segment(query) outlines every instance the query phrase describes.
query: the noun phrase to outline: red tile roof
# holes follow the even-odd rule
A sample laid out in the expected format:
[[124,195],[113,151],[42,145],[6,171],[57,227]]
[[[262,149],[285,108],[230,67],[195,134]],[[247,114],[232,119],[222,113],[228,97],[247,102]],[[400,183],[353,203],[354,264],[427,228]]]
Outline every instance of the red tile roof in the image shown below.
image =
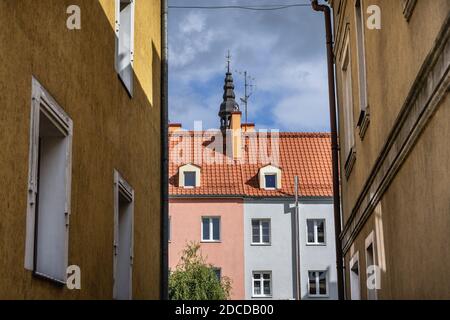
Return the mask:
[[[279,163],[272,163],[281,168],[282,174],[281,190],[266,190],[259,187],[258,173],[261,168],[269,164],[271,160],[261,160],[258,148],[261,142],[261,133],[254,133],[257,143],[251,143],[246,137],[243,146],[243,156],[241,161],[232,160],[221,153],[211,150],[211,141],[207,138],[203,138],[204,132],[180,131],[169,135],[169,196],[199,197],[203,196],[274,197],[292,197],[294,193],[294,176],[299,175],[300,195],[311,197],[332,197],[331,145],[330,134],[326,133],[298,133],[280,132],[278,137],[279,145]],[[201,178],[200,187],[188,189],[178,186],[178,170],[180,166],[189,163],[195,164],[201,167]],[[217,157],[220,161],[208,164],[203,161],[201,156],[205,151]],[[266,149],[271,150],[270,138]]]

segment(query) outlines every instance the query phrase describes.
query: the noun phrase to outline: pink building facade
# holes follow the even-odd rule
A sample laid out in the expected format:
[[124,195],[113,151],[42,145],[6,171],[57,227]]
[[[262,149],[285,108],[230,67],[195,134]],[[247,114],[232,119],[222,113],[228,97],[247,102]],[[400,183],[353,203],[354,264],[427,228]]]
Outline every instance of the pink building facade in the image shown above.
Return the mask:
[[[169,207],[170,225],[169,264],[170,269],[174,270],[178,263],[182,252],[188,242],[192,241],[200,243],[203,256],[207,258],[207,262],[211,264],[220,271],[221,276],[225,276],[230,278],[232,282],[232,286],[231,299],[240,300],[245,298],[244,277],[244,254],[243,205],[243,199],[195,199],[171,198]],[[202,222],[204,218],[220,218],[219,240],[207,241],[202,241]]]

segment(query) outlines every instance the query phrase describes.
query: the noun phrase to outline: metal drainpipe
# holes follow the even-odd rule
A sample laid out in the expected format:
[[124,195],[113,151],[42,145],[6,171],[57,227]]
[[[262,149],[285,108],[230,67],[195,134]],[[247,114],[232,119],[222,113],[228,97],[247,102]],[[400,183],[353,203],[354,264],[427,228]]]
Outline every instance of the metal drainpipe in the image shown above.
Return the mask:
[[169,275],[168,264],[168,183],[168,99],[168,21],[168,5],[167,0],[161,0],[161,46],[162,50],[161,67],[161,148],[161,231],[161,281],[160,296],[161,300],[168,300],[168,279]]
[[317,0],[312,0],[311,3],[313,9],[324,13],[325,21],[327,52],[329,101],[332,148],[332,161],[333,183],[334,223],[335,221],[335,235],[337,278],[338,296],[340,300],[344,300],[344,283],[342,246],[340,241],[341,227],[340,200],[339,164],[338,155],[339,149],[337,132],[336,109],[336,96],[335,89],[334,66],[333,39],[331,19],[331,10],[329,6],[325,5],[319,5]]

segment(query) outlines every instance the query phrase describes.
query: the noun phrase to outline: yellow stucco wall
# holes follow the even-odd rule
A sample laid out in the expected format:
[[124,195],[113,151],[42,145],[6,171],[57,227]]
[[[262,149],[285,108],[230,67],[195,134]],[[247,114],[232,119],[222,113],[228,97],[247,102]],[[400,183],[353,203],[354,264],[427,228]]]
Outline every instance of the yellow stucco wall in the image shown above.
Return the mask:
[[[141,299],[159,299],[160,284],[160,113],[161,9],[159,0],[136,0],[134,77],[134,95],[131,100],[114,69],[115,42],[114,23],[115,15],[114,0],[6,0],[0,2],[0,60],[2,64],[0,71],[0,175],[3,181],[0,191],[0,298],[89,299],[111,299],[113,294],[113,173],[116,168],[135,190],[134,234],[133,297]],[[74,123],[71,208],[72,212],[69,236],[69,263],[81,266],[82,289],[72,291],[56,286],[50,282],[33,278],[31,272],[24,269],[24,261],[30,124],[31,90],[32,77],[34,75],[72,119]],[[69,5],[78,5],[81,9],[81,30],[70,31],[66,27],[66,10]]]
[[[450,181],[448,136],[450,138],[450,107],[448,93],[430,121],[382,198],[379,205],[383,214],[385,269],[382,274],[382,289],[378,292],[381,299],[416,298],[450,298],[450,278],[446,273],[450,266],[450,241],[448,235],[450,225],[448,185]],[[436,38],[450,11],[450,2],[446,0],[418,0],[409,22],[403,17],[403,0],[363,0],[364,10],[369,5],[378,5],[381,9],[381,30],[365,30],[365,43],[367,70],[367,89],[370,112],[370,123],[363,141],[355,128],[356,162],[348,179],[342,177],[342,194],[344,227],[386,141],[426,57],[433,47]],[[338,24],[349,23],[352,64],[353,94],[353,115],[355,127],[359,115],[358,69],[356,51],[354,0],[334,0],[332,3],[335,15],[336,39],[342,36]],[[359,251],[363,269],[361,283],[365,289],[365,272],[364,243],[367,236],[375,227],[373,212],[353,242],[352,248],[345,254],[347,291],[349,295],[348,266],[353,251]],[[336,61],[339,111],[342,116],[342,85],[339,55]],[[341,154],[341,172],[344,172],[345,155]],[[366,290],[361,289],[362,298],[366,298]],[[339,126],[343,128],[343,116]],[[336,13],[341,4],[341,12]],[[340,50],[338,40],[336,50]]]

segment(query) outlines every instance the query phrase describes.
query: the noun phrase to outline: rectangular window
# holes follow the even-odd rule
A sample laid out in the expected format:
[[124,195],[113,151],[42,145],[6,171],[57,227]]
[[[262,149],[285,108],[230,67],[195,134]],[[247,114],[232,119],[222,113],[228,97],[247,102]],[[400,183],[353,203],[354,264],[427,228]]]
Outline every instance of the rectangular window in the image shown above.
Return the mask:
[[378,270],[375,259],[374,231],[373,230],[365,240],[366,254],[366,268],[367,290],[367,300],[377,300],[377,288],[379,288],[379,277]]
[[362,118],[363,118],[367,108],[367,95],[366,72],[366,68],[364,36],[364,24],[365,26],[364,18],[364,14],[363,9],[361,4],[362,0],[357,0],[355,4],[356,31],[357,41],[357,49],[359,81],[360,112],[361,112],[359,123],[362,122]]
[[253,297],[271,297],[272,295],[272,276],[271,272],[264,272],[256,271],[258,272],[253,272],[252,285],[253,283]]
[[133,80],[134,42],[134,27],[135,5],[135,0],[116,0],[116,71],[130,96],[133,96]]
[[345,156],[348,157],[351,153],[354,146],[354,138],[353,105],[352,78],[351,73],[351,61],[350,50],[349,37],[347,33],[347,38],[345,47],[344,52],[344,56],[342,64],[342,93],[344,119],[344,131],[343,135],[345,140],[344,147]]
[[276,189],[276,174],[265,174],[265,188],[270,189]]
[[350,282],[351,300],[360,300],[360,280],[359,259],[359,255],[360,254],[356,253],[350,262]]
[[171,217],[169,217],[168,222],[168,240],[170,243],[171,239]]
[[309,278],[309,296],[318,297],[323,296],[327,296],[328,294],[327,272],[325,271],[310,271],[308,272]]
[[132,270],[134,257],[133,250],[134,226],[133,227],[134,213],[134,191],[130,186],[120,175],[116,170],[114,176],[115,185],[114,190],[114,243],[113,247],[114,261],[114,291],[113,295],[115,299],[125,300],[132,299]]
[[271,239],[270,238],[270,224],[270,219],[253,219],[252,222],[252,244],[255,245],[266,245],[270,244]]
[[68,263],[68,237],[70,206],[71,178],[71,159],[73,122],[45,89],[33,77],[32,82],[33,98],[31,108],[30,145],[30,156],[29,167],[27,225],[25,259],[25,268],[33,271],[34,274],[60,283],[65,283],[67,278],[66,271]]
[[216,242],[220,241],[220,217],[203,217],[202,220],[202,241],[207,242]]
[[325,245],[325,220],[323,219],[307,219],[307,244],[310,245]]
[[214,267],[213,270],[218,280],[220,281],[222,277],[221,276],[221,268],[218,268]]
[[196,185],[196,172],[191,171],[193,172],[186,171],[185,173],[184,171],[184,187],[195,187]]
[[[374,255],[373,244],[370,244],[366,249],[366,259],[367,269],[368,271],[370,266],[371,267],[373,268],[374,264]],[[368,300],[377,300],[376,295],[376,289],[375,289],[368,287]],[[367,274],[367,277],[371,276],[373,274],[369,274],[369,271]]]

